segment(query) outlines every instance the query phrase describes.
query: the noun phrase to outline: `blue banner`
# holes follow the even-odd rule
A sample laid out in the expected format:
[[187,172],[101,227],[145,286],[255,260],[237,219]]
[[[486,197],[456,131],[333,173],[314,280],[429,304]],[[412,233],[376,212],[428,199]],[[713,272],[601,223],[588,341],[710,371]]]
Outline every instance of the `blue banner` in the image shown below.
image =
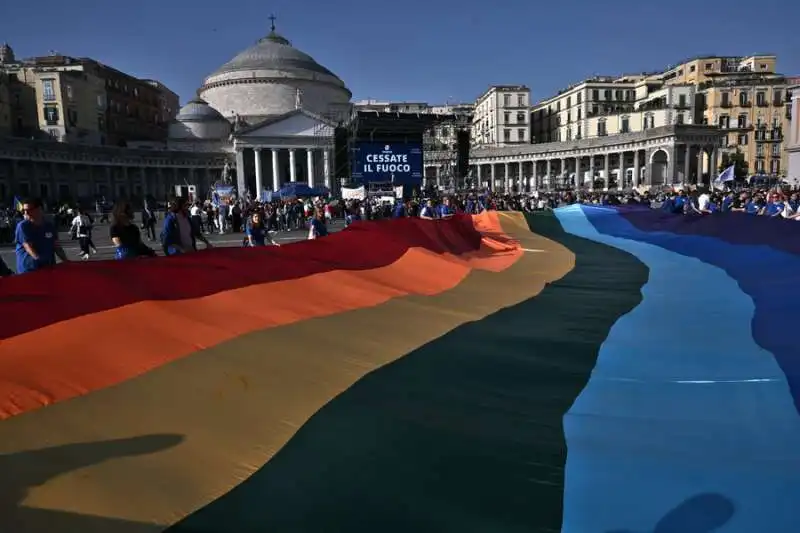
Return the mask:
[[423,151],[420,143],[383,143],[371,142],[369,143],[356,143],[353,156],[354,165],[352,177],[355,181],[363,183],[376,182],[390,182],[397,185],[421,185],[423,173]]

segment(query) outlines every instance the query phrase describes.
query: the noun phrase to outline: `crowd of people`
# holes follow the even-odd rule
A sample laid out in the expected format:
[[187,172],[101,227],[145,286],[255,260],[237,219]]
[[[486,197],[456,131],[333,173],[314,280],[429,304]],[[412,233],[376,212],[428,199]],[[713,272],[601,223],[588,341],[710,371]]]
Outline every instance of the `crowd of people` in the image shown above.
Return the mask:
[[[276,232],[307,229],[309,240],[328,236],[330,225],[341,219],[346,227],[358,221],[388,218],[417,217],[430,220],[448,218],[458,213],[475,214],[488,210],[542,211],[576,203],[599,205],[643,205],[677,214],[700,215],[728,212],[800,220],[800,192],[778,188],[769,190],[755,189],[740,191],[704,191],[689,189],[675,191],[647,192],[628,191],[623,193],[577,190],[566,190],[534,193],[530,195],[499,195],[486,192],[473,192],[390,201],[376,197],[357,200],[297,199],[242,203],[230,200],[215,204],[174,197],[168,200],[163,218],[147,204],[141,210],[138,224],[134,205],[121,199],[108,209],[96,207],[94,216],[84,208],[62,208],[53,216],[48,216],[41,201],[35,198],[17,202],[17,209],[0,209],[0,241],[15,245],[17,274],[21,274],[52,266],[68,259],[58,239],[60,225],[66,227],[78,245],[80,259],[86,260],[98,252],[92,234],[95,227],[95,217],[110,220],[109,237],[113,245],[115,258],[120,260],[156,256],[158,247],[166,257],[198,251],[198,243],[210,249],[209,235],[230,233],[242,236],[242,247],[279,246],[272,234]],[[0,259],[0,277],[14,274]]]

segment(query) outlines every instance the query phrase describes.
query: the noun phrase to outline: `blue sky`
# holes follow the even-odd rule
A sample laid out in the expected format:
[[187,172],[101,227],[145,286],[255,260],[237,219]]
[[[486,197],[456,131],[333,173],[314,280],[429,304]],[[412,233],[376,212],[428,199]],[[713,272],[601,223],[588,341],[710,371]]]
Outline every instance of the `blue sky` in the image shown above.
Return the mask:
[[432,102],[472,101],[491,84],[525,84],[531,87],[534,102],[548,97],[558,89],[593,74],[614,74],[657,70],[694,55],[776,53],[780,72],[800,76],[800,47],[796,32],[800,24],[800,0],[761,0],[755,4],[744,0],[673,0],[669,2],[562,0],[545,4],[528,0],[504,3],[469,0],[404,0],[387,3],[363,0],[328,2],[318,0],[232,1],[142,0],[131,2],[40,0],[21,2],[2,0],[0,40],[10,43],[19,57],[47,54],[51,50],[68,55],[90,57],[138,77],[159,79],[181,95],[182,103],[192,97],[204,77],[269,31],[269,14],[276,13],[278,31],[344,80],[358,100],[365,98]]

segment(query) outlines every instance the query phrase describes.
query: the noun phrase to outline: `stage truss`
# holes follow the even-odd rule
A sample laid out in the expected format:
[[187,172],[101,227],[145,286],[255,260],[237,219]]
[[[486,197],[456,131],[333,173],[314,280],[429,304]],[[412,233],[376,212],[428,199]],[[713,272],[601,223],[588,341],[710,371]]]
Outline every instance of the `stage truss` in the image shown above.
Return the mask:
[[[458,146],[457,141],[459,132],[470,132],[473,115],[469,112],[459,112],[456,107],[451,113],[438,115],[438,120],[425,130],[423,137],[423,146],[426,188],[436,187],[451,192],[470,188],[472,176],[468,174],[460,177],[457,172],[458,152]],[[436,179],[437,172],[440,178]]]

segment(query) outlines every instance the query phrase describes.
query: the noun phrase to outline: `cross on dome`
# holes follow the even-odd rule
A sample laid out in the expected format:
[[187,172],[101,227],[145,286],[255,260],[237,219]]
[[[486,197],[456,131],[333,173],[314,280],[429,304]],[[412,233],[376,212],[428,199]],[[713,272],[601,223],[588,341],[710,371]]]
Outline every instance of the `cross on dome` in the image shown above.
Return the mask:
[[274,32],[276,28],[275,26],[275,22],[276,18],[273,13],[268,18],[271,22],[271,31]]

